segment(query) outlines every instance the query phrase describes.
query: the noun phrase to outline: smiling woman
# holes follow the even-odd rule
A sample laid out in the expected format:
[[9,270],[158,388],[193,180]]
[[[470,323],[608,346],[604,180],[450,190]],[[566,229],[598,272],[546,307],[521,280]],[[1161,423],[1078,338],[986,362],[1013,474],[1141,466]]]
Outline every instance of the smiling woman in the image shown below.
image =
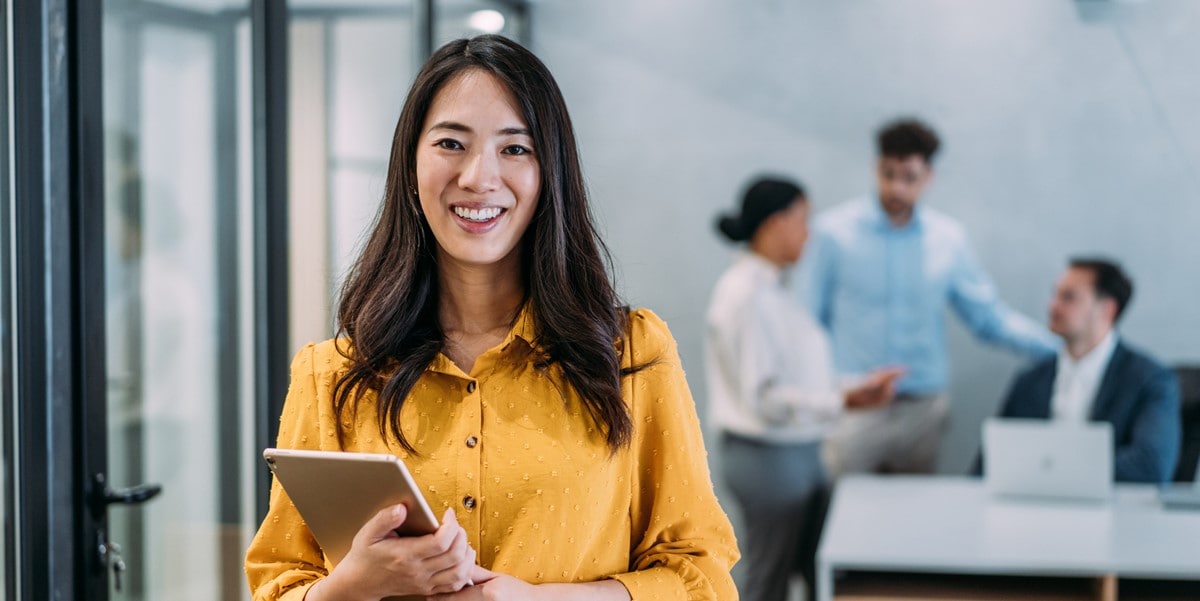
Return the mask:
[[443,269],[461,269],[470,266],[503,263],[510,278],[518,275],[519,258],[515,252],[520,237],[528,227],[538,203],[540,180],[538,160],[532,149],[533,140],[513,96],[496,77],[483,70],[468,70],[454,78],[437,96],[428,114],[417,151],[418,194],[422,211],[439,244],[438,252],[439,264]]
[[434,535],[400,538],[393,532],[406,518],[402,506],[385,509],[363,525],[350,552],[337,566],[331,565],[281,488],[273,485],[270,510],[246,556],[246,569],[255,600],[366,598],[413,595],[452,600],[737,599],[729,571],[738,556],[732,528],[713,493],[700,428],[674,340],[664,323],[650,311],[621,308],[608,275],[605,250],[592,222],[571,123],[558,86],[541,61],[513,41],[494,35],[451,42],[434,54],[414,81],[395,130],[383,207],[343,291],[338,315],[344,336],[305,348],[297,355],[280,427],[278,447],[396,454],[404,460],[431,506],[444,512],[442,524]]

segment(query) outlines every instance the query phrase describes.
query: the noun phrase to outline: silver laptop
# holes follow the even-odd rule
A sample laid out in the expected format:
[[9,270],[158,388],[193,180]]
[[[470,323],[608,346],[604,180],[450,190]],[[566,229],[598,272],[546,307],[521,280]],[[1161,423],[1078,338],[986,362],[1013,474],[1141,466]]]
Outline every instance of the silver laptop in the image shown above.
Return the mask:
[[1169,484],[1162,487],[1159,492],[1159,499],[1164,509],[1181,510],[1200,511],[1200,485],[1194,484]]
[[1105,422],[1065,423],[1053,420],[990,418],[984,423],[983,434],[985,485],[992,495],[1014,497],[1033,497],[1072,500],[1104,501],[1110,497],[1113,489],[1113,436],[1111,424]]
[[1159,495],[1160,502],[1165,509],[1200,511],[1200,463],[1198,463],[1195,475],[1190,483],[1167,483],[1160,488]]

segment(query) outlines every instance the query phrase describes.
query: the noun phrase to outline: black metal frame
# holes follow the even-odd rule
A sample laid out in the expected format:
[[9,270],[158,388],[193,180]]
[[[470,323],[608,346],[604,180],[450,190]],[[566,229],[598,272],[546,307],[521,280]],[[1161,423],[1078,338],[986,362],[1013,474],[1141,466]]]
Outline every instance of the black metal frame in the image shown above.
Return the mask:
[[70,120],[76,124],[71,138],[72,162],[71,169],[73,217],[75,221],[75,290],[72,296],[76,318],[74,348],[77,385],[74,431],[78,443],[77,456],[82,478],[76,485],[84,487],[83,498],[76,501],[84,506],[75,535],[76,548],[84,551],[81,557],[76,556],[77,585],[85,591],[89,600],[108,599],[107,567],[98,551],[99,544],[107,539],[107,504],[103,487],[107,470],[107,431],[94,425],[105,424],[107,413],[107,364],[104,343],[106,339],[105,288],[105,214],[102,52],[102,2],[74,0],[72,25],[68,29],[74,43]]
[[418,29],[418,33],[422,62],[429,58],[435,50],[436,36],[436,0],[420,0],[419,4],[421,8],[420,12],[421,20],[421,25]]
[[[216,251],[217,295],[217,336],[222,345],[217,364],[217,390],[221,391],[217,404],[218,449],[216,481],[241,482],[244,449],[242,442],[241,352],[239,321],[240,276],[239,257],[244,250],[239,235],[239,203],[236,154],[227,150],[237,147],[237,99],[233,91],[237,89],[237,39],[236,24],[243,16],[235,15],[217,21],[212,28],[217,78],[214,113],[216,135],[214,163],[216,170],[216,214],[214,240],[219,241]],[[224,527],[241,525],[241,487],[221,487],[217,492],[218,522]],[[220,589],[225,596],[244,587],[244,574],[240,566],[221,561]],[[223,530],[218,544],[221,555],[237,556],[244,552],[244,545]]]
[[14,323],[17,431],[30,437],[17,441],[15,486],[19,530],[16,599],[107,598],[106,574],[94,549],[103,536],[103,516],[95,513],[89,476],[104,468],[106,449],[103,432],[87,427],[89,420],[104,419],[105,365],[102,345],[93,344],[104,337],[103,303],[88,302],[103,286],[103,142],[100,67],[100,4],[86,0],[45,0],[13,3],[12,9],[13,141],[20,150],[13,158],[15,271],[16,302]]
[[[255,428],[257,449],[274,446],[278,431],[278,422],[289,383],[288,312],[288,277],[287,148],[288,106],[287,97],[288,15],[286,3],[275,0],[252,0],[253,87],[255,139],[254,170],[255,207],[254,216],[255,293],[254,297],[255,349]],[[256,492],[256,513],[259,521],[267,514],[270,473],[263,463],[255,472]]]
[[[10,244],[0,244],[0,430],[0,453],[6,466],[0,486],[0,505],[9,513],[15,506],[14,471],[15,457],[13,420],[15,416],[12,393],[12,370],[15,363],[11,355],[12,341],[10,320],[11,312],[12,282]],[[12,197],[8,170],[10,146],[9,116],[9,96],[7,88],[0,95],[0,231],[8,235],[12,232],[9,214],[10,202]],[[0,592],[5,599],[16,599],[15,521],[5,514],[0,537],[3,553],[4,588]],[[0,0],[0,81],[8,82],[9,33],[7,16],[8,10],[7,2]]]

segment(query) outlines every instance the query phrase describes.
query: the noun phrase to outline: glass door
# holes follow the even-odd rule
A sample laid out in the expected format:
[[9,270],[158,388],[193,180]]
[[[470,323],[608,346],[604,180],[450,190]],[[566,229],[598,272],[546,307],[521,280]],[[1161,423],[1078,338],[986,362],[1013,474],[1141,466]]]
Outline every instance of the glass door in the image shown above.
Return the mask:
[[253,231],[254,215],[250,0],[104,0],[103,25],[104,173],[104,298],[106,319],[108,480],[114,487],[149,482],[162,485],[160,497],[144,505],[109,508],[109,532],[127,567],[120,579],[111,580],[110,598],[117,600],[203,600],[247,598],[241,559],[256,522],[254,500],[254,432]]

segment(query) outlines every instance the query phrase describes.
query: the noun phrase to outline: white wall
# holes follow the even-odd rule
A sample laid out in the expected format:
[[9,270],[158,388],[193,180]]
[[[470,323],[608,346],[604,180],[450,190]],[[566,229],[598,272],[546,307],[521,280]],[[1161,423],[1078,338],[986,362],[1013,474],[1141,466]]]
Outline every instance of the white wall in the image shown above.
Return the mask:
[[[533,12],[533,45],[563,86],[580,138],[590,190],[618,267],[622,292],[632,304],[648,306],[667,319],[676,335],[697,401],[703,408],[702,319],[711,286],[732,255],[711,228],[716,212],[732,207],[743,181],[762,170],[794,175],[805,182],[818,209],[870,190],[874,128],[898,114],[916,114],[934,123],[946,142],[926,202],[960,218],[1007,301],[1041,320],[1053,282],[1068,255],[1099,251],[1121,259],[1135,279],[1136,296],[1122,327],[1127,338],[1171,362],[1200,360],[1200,169],[1200,1],[1078,2],[1067,0],[894,0],[816,1],[620,0],[581,2],[544,0]],[[956,323],[952,330],[954,423],[944,451],[943,470],[962,471],[977,450],[979,421],[993,410],[1018,363],[1018,358],[975,342]]]

